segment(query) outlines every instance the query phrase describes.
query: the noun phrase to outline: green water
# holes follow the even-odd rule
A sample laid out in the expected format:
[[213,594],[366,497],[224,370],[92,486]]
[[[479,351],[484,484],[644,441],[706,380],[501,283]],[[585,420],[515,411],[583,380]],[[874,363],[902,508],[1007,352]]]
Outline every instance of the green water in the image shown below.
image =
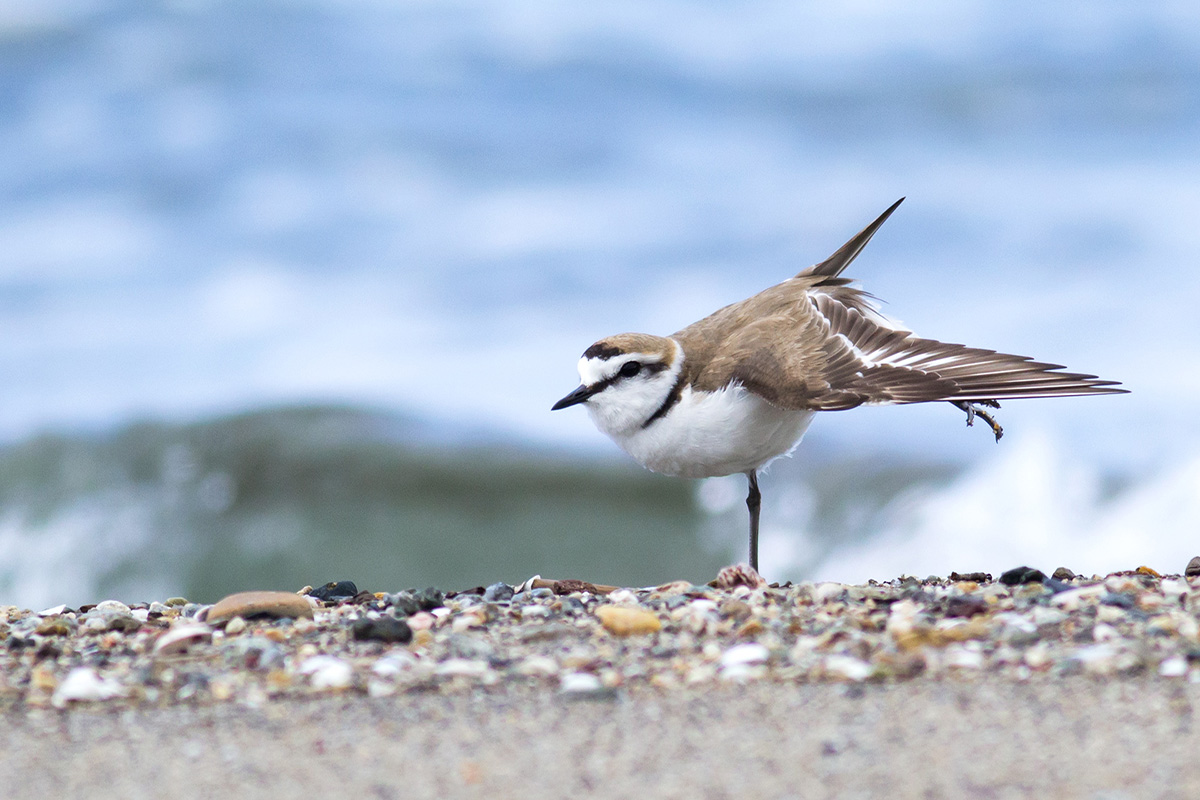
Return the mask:
[[[233,591],[256,588],[294,589],[335,579],[349,579],[373,591],[432,585],[454,590],[497,581],[518,582],[534,574],[624,585],[649,585],[680,578],[706,582],[736,554],[700,544],[691,482],[661,478],[635,467],[500,445],[463,446],[431,443],[409,435],[405,421],[393,415],[335,408],[286,408],[261,411],[185,425],[141,424],[98,436],[44,436],[0,451],[0,516],[22,532],[18,557],[0,565],[0,593],[21,583],[14,569],[43,570],[53,583],[58,559],[64,579],[83,565],[94,596],[138,600],[137,591],[170,591],[207,602]],[[79,586],[63,585],[60,596],[78,597]]]

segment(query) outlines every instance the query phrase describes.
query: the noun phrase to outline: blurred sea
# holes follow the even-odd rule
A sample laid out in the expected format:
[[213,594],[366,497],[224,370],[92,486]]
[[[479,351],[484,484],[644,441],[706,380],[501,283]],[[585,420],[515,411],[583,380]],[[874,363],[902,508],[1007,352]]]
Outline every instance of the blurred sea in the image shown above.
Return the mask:
[[1131,396],[1011,403],[1000,446],[948,406],[859,410],[820,417],[794,459],[778,462],[765,480],[763,562],[768,578],[862,579],[1031,565],[1101,572],[1140,565],[1176,572],[1200,549],[1200,335],[1194,321],[1200,301],[1200,6],[1165,2],[709,3],[644,0],[584,6],[551,3],[10,0],[0,5],[0,601],[28,605],[187,593],[199,599],[266,583],[283,589],[347,576],[375,590],[522,579],[534,573],[622,584],[702,578],[744,552],[744,478],[672,482],[632,468],[580,413],[548,411],[577,381],[573,363],[592,340],[624,329],[667,333],[825,257],[900,195],[909,198],[851,269],[887,312],[926,336],[1021,353],[1125,382]]

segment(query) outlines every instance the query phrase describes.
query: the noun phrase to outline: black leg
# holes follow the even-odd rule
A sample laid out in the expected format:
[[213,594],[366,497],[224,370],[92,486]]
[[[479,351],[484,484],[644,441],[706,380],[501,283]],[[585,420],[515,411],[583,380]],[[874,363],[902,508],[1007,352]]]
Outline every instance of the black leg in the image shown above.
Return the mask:
[[749,491],[746,501],[749,512],[750,525],[749,532],[749,562],[752,569],[758,572],[758,550],[759,516],[761,504],[761,495],[757,481],[756,470],[752,470],[747,473],[749,481]]

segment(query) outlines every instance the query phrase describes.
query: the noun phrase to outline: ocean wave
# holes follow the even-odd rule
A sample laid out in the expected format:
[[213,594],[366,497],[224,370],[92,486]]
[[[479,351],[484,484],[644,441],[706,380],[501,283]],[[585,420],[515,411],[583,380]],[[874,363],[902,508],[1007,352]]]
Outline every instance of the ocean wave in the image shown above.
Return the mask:
[[867,535],[833,550],[807,575],[815,579],[849,582],[892,578],[902,574],[921,576],[976,571],[997,572],[1021,565],[1035,566],[1048,574],[1061,565],[1086,576],[1149,566],[1163,573],[1181,573],[1190,559],[1200,553],[1194,532],[1200,527],[1200,457],[1184,458],[1140,475],[1114,479],[1047,433],[1029,432],[1004,443],[1011,445],[971,467],[944,486],[915,486],[888,504]]

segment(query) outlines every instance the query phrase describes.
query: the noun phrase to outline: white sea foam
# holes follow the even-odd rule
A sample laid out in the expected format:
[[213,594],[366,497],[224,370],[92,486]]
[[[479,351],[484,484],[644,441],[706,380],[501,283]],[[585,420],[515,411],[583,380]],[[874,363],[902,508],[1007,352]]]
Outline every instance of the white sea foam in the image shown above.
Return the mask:
[[1,601],[35,609],[62,602],[73,606],[110,597],[147,598],[161,599],[179,593],[183,575],[180,562],[171,556],[171,541],[157,536],[155,505],[149,498],[119,491],[76,498],[47,513],[36,514],[27,509],[9,509],[0,519],[0,595]]
[[1063,565],[1083,574],[1100,574],[1147,565],[1163,572],[1181,573],[1190,558],[1200,553],[1200,456],[1166,465],[1117,490],[1106,490],[1104,478],[1092,464],[1071,455],[1070,451],[1045,434],[1027,433],[942,488],[916,488],[896,500],[883,514],[880,524],[862,540],[830,552],[810,576],[818,580],[858,581],[893,578],[903,574],[944,576],[953,571],[1002,571],[1022,564],[1049,571]]

